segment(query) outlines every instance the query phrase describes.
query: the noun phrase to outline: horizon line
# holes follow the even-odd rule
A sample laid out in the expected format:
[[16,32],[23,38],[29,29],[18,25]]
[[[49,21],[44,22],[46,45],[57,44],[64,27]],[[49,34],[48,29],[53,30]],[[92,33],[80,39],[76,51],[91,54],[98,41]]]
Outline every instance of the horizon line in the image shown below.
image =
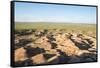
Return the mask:
[[56,24],[60,23],[59,24],[63,23],[68,24],[98,24],[96,23],[84,23],[80,22],[82,23],[74,22],[48,22],[44,21],[46,22],[41,21],[31,22],[26,22],[22,21],[24,22],[19,21],[15,21],[15,23],[58,23]]

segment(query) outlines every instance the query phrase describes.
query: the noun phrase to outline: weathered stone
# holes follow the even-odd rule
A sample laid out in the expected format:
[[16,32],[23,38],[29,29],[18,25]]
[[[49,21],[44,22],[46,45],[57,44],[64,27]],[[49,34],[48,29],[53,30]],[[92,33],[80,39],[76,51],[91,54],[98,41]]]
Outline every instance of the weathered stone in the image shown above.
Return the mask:
[[31,60],[33,61],[33,64],[44,64],[46,61],[43,55],[44,54],[38,54],[32,57],[31,56]]
[[15,59],[15,63],[17,61],[22,61],[26,59],[26,50],[22,47],[23,48],[16,49],[14,55]]
[[14,52],[15,60],[15,64],[18,65],[26,66],[30,65],[45,64],[52,64],[65,63],[69,63],[86,62],[97,61],[97,53],[96,40],[96,36],[95,38],[93,34],[93,36],[81,34],[83,33],[79,31],[75,31],[73,30],[68,33],[69,32],[64,30],[66,29],[61,29],[45,30],[47,29],[41,30],[36,30],[36,28],[34,32],[34,30],[24,30],[20,31],[22,30],[16,32],[15,37],[15,54]]
[[42,37],[35,41],[36,44],[38,44],[37,47],[41,48],[45,48],[43,49],[48,50],[52,49],[52,45],[48,42],[48,39],[45,35],[44,37]]

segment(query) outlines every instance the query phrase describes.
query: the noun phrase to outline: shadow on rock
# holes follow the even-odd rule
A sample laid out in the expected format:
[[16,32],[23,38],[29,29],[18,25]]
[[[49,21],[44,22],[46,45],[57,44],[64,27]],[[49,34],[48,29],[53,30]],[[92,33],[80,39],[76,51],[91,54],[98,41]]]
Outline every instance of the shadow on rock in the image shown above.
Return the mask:
[[40,48],[36,47],[38,48],[33,48],[29,46],[27,47],[25,47],[26,52],[27,56],[27,57],[31,57],[41,53],[44,53],[46,51],[42,48]]

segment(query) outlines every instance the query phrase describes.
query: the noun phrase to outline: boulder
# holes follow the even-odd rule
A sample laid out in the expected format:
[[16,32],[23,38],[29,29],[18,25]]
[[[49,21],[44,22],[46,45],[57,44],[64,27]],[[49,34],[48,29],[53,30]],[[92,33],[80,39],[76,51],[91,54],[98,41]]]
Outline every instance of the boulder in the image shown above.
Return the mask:
[[66,55],[70,56],[74,55],[78,55],[79,49],[77,49],[71,46],[66,47],[62,46],[59,45],[57,49],[61,50],[61,51],[66,53]]
[[14,58],[15,63],[17,61],[22,61],[26,59],[27,58],[26,55],[26,50],[22,47],[20,48],[15,50],[14,55],[15,60]]
[[40,48],[42,48],[46,50],[48,50],[52,49],[52,45],[51,45],[49,41],[48,43],[48,38],[45,36],[44,36],[40,38],[35,41],[35,44],[38,44],[36,46]]
[[89,42],[88,41],[83,39],[79,37],[76,37],[72,36],[71,39],[79,49],[84,50],[86,50],[91,47]]
[[44,64],[46,61],[43,55],[44,54],[38,54],[32,57],[31,56],[31,60],[34,62],[31,63],[36,64]]

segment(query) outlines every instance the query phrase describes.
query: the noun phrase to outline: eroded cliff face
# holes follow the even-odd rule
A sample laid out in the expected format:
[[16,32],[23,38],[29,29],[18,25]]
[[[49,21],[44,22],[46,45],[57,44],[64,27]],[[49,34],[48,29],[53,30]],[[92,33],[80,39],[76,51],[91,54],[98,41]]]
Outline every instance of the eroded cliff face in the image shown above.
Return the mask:
[[84,62],[92,62],[97,61],[97,53],[96,40],[96,36],[93,36],[85,35],[81,33],[80,34],[78,33],[74,33],[62,32],[62,33],[58,31],[57,33],[55,29],[55,32],[43,31],[44,30],[40,31],[34,31],[30,30],[24,31],[26,30],[22,31],[24,30],[20,31],[16,31],[15,36],[15,45],[14,56],[15,66],[24,66],[22,65],[26,66],[30,65],[47,64],[52,64],[67,63],[65,64],[69,63],[73,63],[77,62],[75,63]]

